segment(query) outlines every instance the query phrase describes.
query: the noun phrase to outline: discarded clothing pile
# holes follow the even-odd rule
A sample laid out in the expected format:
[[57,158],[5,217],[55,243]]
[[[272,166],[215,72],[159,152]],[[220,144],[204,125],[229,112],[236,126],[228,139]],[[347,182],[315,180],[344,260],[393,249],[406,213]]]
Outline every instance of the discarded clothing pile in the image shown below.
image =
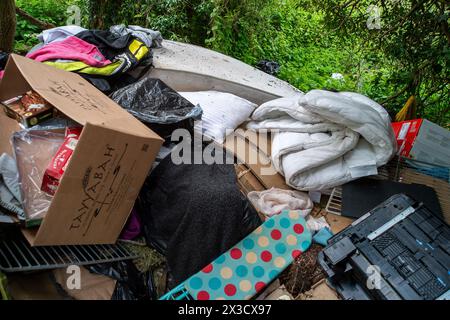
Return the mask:
[[301,94],[288,98],[282,98],[267,102],[259,107],[252,115],[252,120],[246,127],[253,130],[271,130],[273,135],[271,157],[273,165],[277,171],[284,176],[288,185],[299,190],[325,190],[345,183],[357,178],[377,174],[377,167],[386,164],[394,155],[396,151],[396,143],[389,116],[382,106],[362,95],[348,92],[337,93],[319,90],[314,90],[305,94]]
[[234,166],[226,164],[187,164],[175,165],[169,155],[156,168],[145,182],[138,198],[138,210],[141,214],[144,227],[144,233],[148,244],[154,247],[166,256],[169,269],[173,276],[174,284],[178,284],[197,272],[257,228],[261,223],[258,214],[238,188]]
[[152,60],[151,48],[161,47],[162,39],[160,32],[135,26],[116,25],[107,30],[89,30],[76,26],[64,26],[46,30],[38,36],[40,43],[31,50],[26,56],[32,59],[68,71],[79,73],[103,92],[109,92],[125,84],[133,82],[126,73],[140,66],[150,67]]

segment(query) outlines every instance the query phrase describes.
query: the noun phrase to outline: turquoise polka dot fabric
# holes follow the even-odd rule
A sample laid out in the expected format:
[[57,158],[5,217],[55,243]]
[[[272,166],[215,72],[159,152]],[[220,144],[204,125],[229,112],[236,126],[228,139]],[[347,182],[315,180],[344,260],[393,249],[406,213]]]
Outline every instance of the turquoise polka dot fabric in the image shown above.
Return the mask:
[[258,228],[239,243],[186,281],[185,286],[191,296],[198,300],[248,300],[273,280],[303,252],[307,250],[311,244],[312,235],[307,228],[305,219],[301,217],[298,211],[290,211],[286,210],[281,213],[268,219]]

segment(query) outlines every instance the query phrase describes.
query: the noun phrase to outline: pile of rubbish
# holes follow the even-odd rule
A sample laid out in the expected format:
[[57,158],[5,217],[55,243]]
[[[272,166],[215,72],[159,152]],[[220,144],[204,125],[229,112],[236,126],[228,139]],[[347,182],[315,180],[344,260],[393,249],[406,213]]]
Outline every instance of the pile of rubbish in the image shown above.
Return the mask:
[[[45,31],[38,36],[40,43],[25,56],[0,54],[0,252],[0,292],[3,299],[128,299],[144,300],[301,299],[315,290],[322,281],[321,298],[366,299],[443,299],[449,297],[450,230],[446,222],[450,219],[450,193],[448,176],[450,133],[425,119],[392,124],[386,109],[370,99],[357,93],[317,90],[274,99],[259,105],[240,96],[238,90],[183,90],[171,87],[152,73],[153,50],[165,46],[160,32],[136,26],[117,25],[107,30],[89,30],[76,26],[59,27]],[[378,264],[381,287],[365,288],[366,267]],[[395,179],[388,175],[393,163],[395,168]],[[74,283],[72,274],[80,275]]]

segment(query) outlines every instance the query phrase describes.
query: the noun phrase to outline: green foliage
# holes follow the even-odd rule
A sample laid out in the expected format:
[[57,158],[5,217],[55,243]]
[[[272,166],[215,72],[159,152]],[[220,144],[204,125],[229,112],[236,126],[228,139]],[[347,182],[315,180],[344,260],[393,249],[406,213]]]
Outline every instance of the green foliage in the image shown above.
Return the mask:
[[[396,111],[411,95],[415,95],[418,105],[419,116],[427,117],[444,125],[448,125],[450,120],[450,86],[449,81],[450,59],[450,35],[449,22],[450,14],[448,1],[436,0],[424,0],[420,1],[412,0],[386,1],[382,0],[316,0],[317,9],[325,13],[327,27],[332,30],[342,39],[356,39],[364,44],[364,53],[366,57],[373,52],[381,53],[380,59],[375,60],[376,63],[382,62],[391,68],[386,70],[388,78],[379,74],[373,80],[385,88],[390,88],[389,92],[390,98],[382,99],[384,93],[374,90],[375,83],[368,89],[373,93],[372,97],[381,101],[385,100],[384,106]],[[373,29],[373,22],[378,22],[378,26]],[[373,19],[377,14],[380,20]]]
[[[87,12],[93,12],[97,15],[101,15],[103,19],[104,28],[117,24],[133,24],[160,30],[165,38],[193,43],[203,45],[209,29],[210,15],[213,9],[213,2],[209,0],[111,0],[113,4],[105,6],[104,10],[98,10],[98,3],[107,3],[108,0],[93,0],[87,1]],[[91,17],[90,26],[95,25],[95,16]]]
[[[16,0],[16,6],[20,8],[38,20],[56,25],[64,25],[67,18],[67,7],[72,4],[74,4],[78,1],[62,0]],[[23,53],[27,51],[38,42],[36,36],[38,34],[42,31],[37,27],[19,16],[17,18],[15,52]]]
[[[35,17],[59,25],[65,24],[67,4],[78,4],[82,10],[82,25],[88,27],[99,23],[105,29],[114,24],[134,24],[160,30],[165,38],[202,45],[229,55],[253,65],[262,59],[276,60],[281,66],[279,77],[304,91],[315,89],[348,90],[362,93],[381,103],[391,111],[398,111],[413,93],[419,103],[419,115],[445,126],[450,124],[450,107],[449,72],[450,58],[448,21],[449,17],[448,4],[441,0],[402,0],[394,1],[372,0],[74,0],[18,0],[17,4]],[[34,34],[40,31],[23,21],[19,21],[16,46],[34,44]],[[369,30],[366,25],[369,15],[369,5],[377,4],[382,8],[381,30]],[[343,80],[332,79],[332,73],[341,73]]]
[[[323,15],[306,10],[299,6],[297,1],[251,1],[240,2],[236,7],[217,6],[217,12],[212,18],[212,36],[206,41],[212,48],[233,56],[250,64],[254,64],[261,59],[271,59],[279,62],[281,66],[280,77],[304,91],[316,88],[323,88],[339,90],[355,90],[355,82],[350,74],[353,66],[349,61],[352,52],[347,52],[337,39],[325,31],[323,27]],[[330,79],[333,73],[344,73],[344,81]]]

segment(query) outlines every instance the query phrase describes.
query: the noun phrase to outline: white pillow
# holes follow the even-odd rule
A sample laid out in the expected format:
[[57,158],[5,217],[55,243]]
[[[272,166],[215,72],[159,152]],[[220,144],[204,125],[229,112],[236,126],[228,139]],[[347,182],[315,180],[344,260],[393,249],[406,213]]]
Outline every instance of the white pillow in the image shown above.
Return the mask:
[[180,92],[178,93],[195,105],[200,105],[203,111],[201,127],[199,123],[194,127],[195,131],[204,135],[212,139],[221,144],[224,142],[227,133],[227,129],[234,131],[239,125],[247,120],[255,109],[257,105],[247,100],[229,93],[213,91],[201,91],[197,92]]

